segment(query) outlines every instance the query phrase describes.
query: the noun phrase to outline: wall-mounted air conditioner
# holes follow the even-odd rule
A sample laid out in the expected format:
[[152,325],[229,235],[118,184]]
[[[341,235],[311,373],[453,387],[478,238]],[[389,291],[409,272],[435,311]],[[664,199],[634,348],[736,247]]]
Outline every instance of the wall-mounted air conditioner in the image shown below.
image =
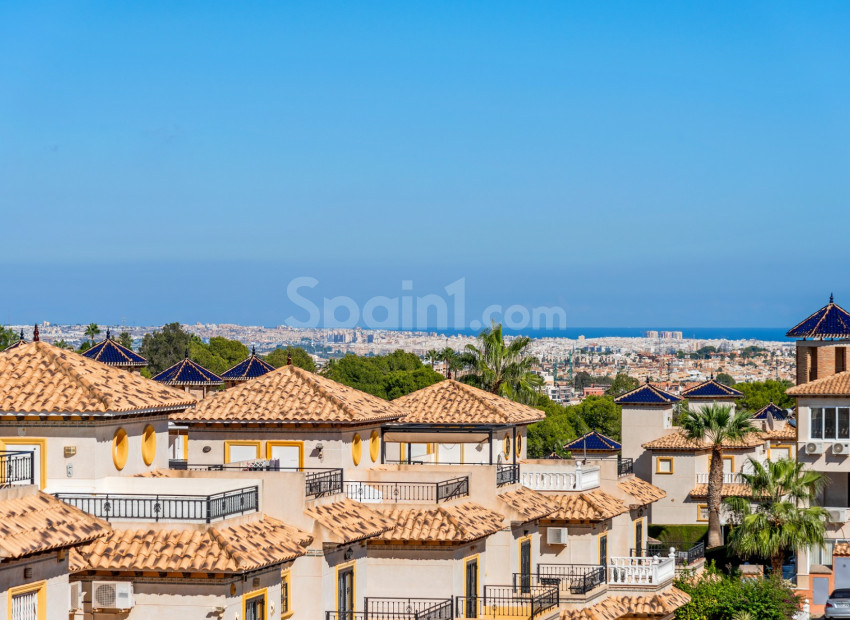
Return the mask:
[[134,607],[133,586],[132,582],[126,582],[116,581],[112,582],[100,581],[94,581],[92,584],[92,609],[130,609]]
[[568,529],[564,527],[547,527],[547,543],[551,545],[566,545],[568,537]]
[[833,443],[831,450],[833,454],[845,456],[850,454],[850,443]]
[[842,523],[846,522],[847,518],[847,509],[843,508],[828,508],[827,510],[829,522],[834,523]]
[[817,442],[810,442],[805,444],[805,454],[811,455],[822,454],[824,451],[824,447],[823,443]]

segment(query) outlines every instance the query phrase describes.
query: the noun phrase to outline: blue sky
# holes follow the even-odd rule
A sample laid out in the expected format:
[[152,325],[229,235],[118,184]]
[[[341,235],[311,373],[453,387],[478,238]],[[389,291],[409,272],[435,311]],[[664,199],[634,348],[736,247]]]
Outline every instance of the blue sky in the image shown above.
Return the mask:
[[850,307],[847,246],[850,149],[850,7],[845,3],[580,3],[548,2],[182,3],[178,2],[0,3],[0,211],[3,223],[0,322],[160,322],[171,320],[279,324],[293,311],[284,291],[293,277],[315,276],[317,296],[399,295],[401,280],[414,280],[416,293],[437,292],[463,276],[469,309],[492,304],[561,305],[574,326],[790,326],[825,303],[830,292]]

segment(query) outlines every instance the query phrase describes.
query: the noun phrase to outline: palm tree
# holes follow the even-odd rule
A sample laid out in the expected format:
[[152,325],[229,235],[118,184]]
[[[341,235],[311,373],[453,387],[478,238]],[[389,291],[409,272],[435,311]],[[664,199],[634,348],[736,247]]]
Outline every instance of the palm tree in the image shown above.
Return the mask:
[[490,392],[525,402],[533,402],[537,396],[537,388],[543,384],[543,378],[531,370],[538,360],[529,351],[532,340],[524,336],[517,336],[508,345],[504,341],[501,324],[494,323],[491,327],[483,331],[478,337],[478,346],[470,344],[466,346],[463,356],[464,361],[469,370],[462,378],[465,382]]
[[751,458],[752,473],[741,475],[751,489],[751,497],[735,497],[726,499],[736,525],[730,535],[729,543],[732,550],[745,557],[752,556],[769,559],[774,575],[780,576],[785,555],[801,547],[823,546],[827,512],[823,507],[811,505],[824,485],[823,475],[819,472],[803,468],[804,464],[788,459],[767,462],[763,464]]
[[459,354],[450,347],[447,347],[437,353],[437,360],[444,362],[446,375],[447,378],[451,379],[454,372],[456,377],[457,372],[463,369],[466,364],[463,354]]
[[708,549],[723,545],[720,521],[720,515],[723,481],[723,455],[724,443],[741,440],[747,435],[757,430],[751,423],[750,419],[752,414],[741,409],[733,413],[730,406],[713,404],[693,410],[687,409],[681,416],[679,422],[687,438],[707,443],[711,451],[711,455],[708,488],[708,508],[709,516]]
[[94,340],[97,335],[101,333],[99,326],[95,323],[90,323],[85,330],[85,336],[89,337],[92,345],[94,345]]
[[440,352],[435,349],[430,349],[426,354],[426,359],[428,359],[431,365],[432,371],[435,363],[440,359]]

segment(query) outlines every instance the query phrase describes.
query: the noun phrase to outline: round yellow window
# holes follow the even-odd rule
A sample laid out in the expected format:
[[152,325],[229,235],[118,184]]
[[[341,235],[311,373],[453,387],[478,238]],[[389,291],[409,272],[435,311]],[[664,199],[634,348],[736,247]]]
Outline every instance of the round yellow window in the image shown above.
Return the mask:
[[515,442],[515,451],[517,458],[521,458],[522,454],[522,437],[521,435],[517,435]]
[[153,463],[156,453],[156,435],[155,430],[152,425],[147,425],[143,431],[142,440],[142,455],[144,463],[149,466]]
[[370,439],[370,456],[373,463],[377,462],[380,452],[380,440],[378,431],[374,430],[371,434]]
[[506,458],[510,456],[511,448],[511,439],[509,434],[506,434],[504,438],[504,454]]
[[119,428],[114,435],[112,443],[112,455],[114,464],[117,470],[122,470],[125,466],[127,461],[129,448],[129,442],[127,434],[123,428]]
[[352,443],[352,456],[353,462],[355,466],[359,465],[362,455],[362,442],[359,433],[355,433]]

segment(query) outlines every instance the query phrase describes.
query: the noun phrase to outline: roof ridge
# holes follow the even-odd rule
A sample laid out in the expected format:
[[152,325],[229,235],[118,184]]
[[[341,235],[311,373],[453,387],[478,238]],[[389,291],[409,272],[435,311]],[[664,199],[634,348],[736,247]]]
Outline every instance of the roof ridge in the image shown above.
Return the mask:
[[[493,394],[465,383],[452,379],[448,379],[453,388],[462,387],[462,391],[464,391],[490,411],[498,415],[507,421],[508,420],[508,416],[501,413],[495,405],[478,393],[480,391],[493,396],[499,397],[499,394]],[[438,385],[442,382],[438,382],[433,385]]]
[[111,404],[109,398],[104,394],[93,384],[84,377],[76,372],[74,368],[69,364],[65,360],[59,353],[52,351],[52,345],[39,341],[32,343],[38,348],[35,350],[40,350],[44,351],[45,355],[64,372],[64,374],[92,393],[96,400],[100,402],[104,407],[105,411],[109,411]]
[[[315,389],[319,394],[331,400],[351,419],[357,420],[358,416],[356,412],[351,410],[347,403],[331,392],[316,378],[321,376],[289,364],[283,368],[291,368],[290,373],[294,373],[303,380],[307,381],[309,385]],[[350,387],[343,384],[338,384],[348,388]],[[321,377],[329,381],[333,380]]]

